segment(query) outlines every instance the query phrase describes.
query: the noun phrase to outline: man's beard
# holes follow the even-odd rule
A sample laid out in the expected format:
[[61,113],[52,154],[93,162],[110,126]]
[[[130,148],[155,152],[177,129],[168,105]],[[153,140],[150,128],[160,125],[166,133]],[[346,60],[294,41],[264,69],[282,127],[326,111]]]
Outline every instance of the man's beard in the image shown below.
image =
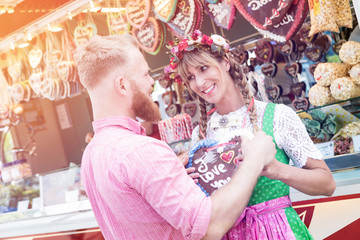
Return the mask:
[[133,82],[132,84],[133,92],[134,90],[134,95],[132,100],[132,104],[131,108],[135,115],[145,121],[152,122],[157,122],[161,120],[161,116],[160,114],[159,107],[151,100],[149,96],[140,91],[139,87]]

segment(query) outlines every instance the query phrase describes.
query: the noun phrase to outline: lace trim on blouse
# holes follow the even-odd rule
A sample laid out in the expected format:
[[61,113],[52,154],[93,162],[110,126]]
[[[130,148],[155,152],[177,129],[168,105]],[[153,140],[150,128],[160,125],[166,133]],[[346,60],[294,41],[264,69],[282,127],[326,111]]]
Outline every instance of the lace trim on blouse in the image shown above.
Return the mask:
[[[276,143],[279,148],[284,150],[285,152],[297,167],[303,167],[306,163],[308,158],[319,159],[320,161],[323,157],[320,151],[316,147],[310,138],[303,123],[294,110],[287,106],[282,104],[277,104],[275,108],[274,117],[274,138]],[[220,143],[229,138],[223,136],[236,135],[236,130],[241,128],[245,117],[245,128],[246,128],[252,131],[253,127],[250,121],[249,116],[246,112],[246,106],[243,107],[235,111],[225,115],[221,115],[216,112],[212,115],[210,120],[208,121],[206,137],[218,140]],[[255,101],[255,106],[257,110],[258,122],[259,129],[262,127],[263,119],[267,103],[258,101]],[[199,141],[199,127],[197,126],[194,130],[192,136],[192,143]]]

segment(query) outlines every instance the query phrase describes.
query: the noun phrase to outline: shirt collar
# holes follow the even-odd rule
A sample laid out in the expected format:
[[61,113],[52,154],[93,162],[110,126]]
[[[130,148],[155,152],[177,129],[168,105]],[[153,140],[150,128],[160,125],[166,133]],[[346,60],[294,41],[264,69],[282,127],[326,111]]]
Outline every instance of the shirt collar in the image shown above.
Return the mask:
[[109,117],[103,118],[93,121],[92,124],[95,133],[99,132],[105,128],[109,127],[114,126],[120,127],[131,131],[135,133],[136,134],[142,135],[146,135],[144,127],[140,126],[142,124],[135,120],[128,117],[118,116],[113,116]]

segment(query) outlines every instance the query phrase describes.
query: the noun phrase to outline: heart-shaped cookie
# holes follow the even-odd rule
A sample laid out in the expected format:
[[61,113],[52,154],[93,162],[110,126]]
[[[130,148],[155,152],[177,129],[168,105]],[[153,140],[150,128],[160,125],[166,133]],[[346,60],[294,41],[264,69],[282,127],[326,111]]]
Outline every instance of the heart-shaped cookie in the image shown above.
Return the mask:
[[13,64],[8,66],[7,70],[9,75],[11,78],[13,82],[17,82],[21,74],[21,70],[22,66],[21,61],[17,61]]
[[137,28],[141,28],[146,22],[149,16],[150,10],[150,1],[148,0],[138,0],[136,1],[128,1],[126,4],[126,15],[129,22],[133,27]]
[[305,52],[305,57],[309,59],[311,61],[316,62],[320,60],[322,58],[323,54],[322,49],[318,46],[315,45],[310,48],[307,48]]
[[262,65],[261,70],[261,71],[266,77],[270,78],[274,78],[276,76],[277,72],[277,65],[273,63],[266,63],[268,64]]
[[36,68],[40,63],[42,58],[43,52],[38,48],[34,48],[29,52],[28,57],[29,63],[32,68]]
[[307,98],[302,98],[300,99],[295,99],[292,103],[293,106],[296,111],[307,110],[309,107],[309,102]]
[[233,2],[238,10],[246,20],[247,20],[254,26],[262,30],[266,30],[271,31],[274,27],[276,25],[280,23],[284,17],[284,16],[288,11],[293,1],[294,0],[251,0],[253,1],[245,0],[234,0]]
[[43,73],[41,72],[37,72],[39,73],[32,73],[29,78],[29,82],[30,86],[36,95],[40,94],[41,88],[41,82],[43,77]]
[[238,45],[231,51],[232,53],[237,59],[240,65],[242,65],[248,61],[249,57],[249,52],[244,49],[243,45],[240,44]]
[[299,83],[295,83],[290,86],[290,91],[294,93],[297,98],[298,96],[298,98],[302,96],[306,89],[306,84],[303,82],[297,82]]
[[278,49],[280,53],[286,56],[289,56],[294,52],[295,48],[295,44],[294,40],[289,40],[278,44]]
[[97,29],[96,25],[92,23],[89,23],[85,25],[79,25],[75,28],[74,33],[74,40],[76,44],[77,47],[82,45],[84,44],[90,39],[97,34]]
[[195,1],[193,0],[179,0],[174,17],[167,24],[167,25],[174,34],[180,37],[183,37],[189,34],[193,25],[195,10]]
[[194,117],[196,113],[197,108],[195,103],[185,103],[187,104],[183,104],[183,112],[191,116],[192,117]]
[[169,106],[165,108],[165,110],[166,114],[170,117],[174,117],[179,114],[181,113],[181,108],[180,104],[170,104]]
[[314,73],[317,66],[319,64],[317,63],[315,64],[310,65],[308,69],[309,69],[310,74],[314,77]]
[[177,101],[177,96],[176,91],[168,91],[162,94],[162,99],[164,103],[165,104],[167,105],[172,104],[172,103]]
[[282,42],[290,39],[297,33],[308,14],[308,2],[305,0],[293,0],[289,8],[281,19],[280,23],[273,25],[272,30],[266,29],[262,29],[257,26],[253,24],[254,27],[262,34],[277,41]]
[[213,139],[205,139],[198,142],[193,146],[189,152],[189,162],[186,167],[194,167],[196,172],[200,174],[198,184],[200,187],[208,196],[225,185],[229,182],[234,172],[242,160],[242,156],[238,153],[241,148],[241,136],[236,136],[226,143],[219,144],[219,142]]
[[267,87],[266,90],[267,95],[269,99],[273,102],[280,98],[280,97],[282,94],[282,88],[278,85],[272,85],[274,86]]
[[127,19],[125,13],[121,12],[119,13],[108,13],[107,16],[107,23],[110,34],[111,35],[116,35],[114,34],[122,35],[130,32],[130,25],[127,21]]
[[69,81],[71,77],[72,67],[73,63],[68,61],[62,61],[58,63],[56,67],[57,72],[60,79],[65,81]]
[[287,64],[284,68],[286,74],[290,77],[295,79],[296,77],[297,79],[297,74],[301,74],[302,70],[302,66],[301,63],[296,62],[296,63]]
[[218,26],[228,30],[230,29],[232,25],[235,18],[236,9],[235,6],[232,1],[224,0],[220,0],[215,3],[211,3],[207,1],[204,2],[204,6],[206,10],[207,13],[215,23]]
[[51,51],[46,51],[43,56],[43,61],[48,65],[55,65],[60,61],[62,60],[63,56],[62,52],[58,50],[53,50]]
[[171,20],[174,15],[177,5],[178,0],[153,0],[152,2],[153,6],[153,10],[157,18],[161,21],[166,23],[167,22]]
[[24,98],[25,90],[22,84],[18,83],[17,83],[13,85],[9,88],[9,94],[15,104],[17,104],[21,102]]
[[132,34],[136,39],[142,49],[149,52],[153,52],[157,49],[161,39],[160,38],[160,30],[159,28],[160,26],[158,21],[151,17],[149,17],[146,22],[141,28],[133,28],[132,30]]
[[273,48],[270,42],[266,41],[263,41],[260,43],[255,44],[257,45],[255,51],[256,57],[263,62],[271,62],[273,57]]

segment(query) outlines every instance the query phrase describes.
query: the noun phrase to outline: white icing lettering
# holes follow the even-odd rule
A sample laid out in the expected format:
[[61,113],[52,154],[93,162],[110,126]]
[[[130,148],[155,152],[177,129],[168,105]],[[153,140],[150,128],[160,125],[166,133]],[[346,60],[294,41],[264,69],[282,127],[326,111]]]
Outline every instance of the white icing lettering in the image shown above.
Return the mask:
[[248,3],[248,7],[252,7],[251,8],[252,11],[256,11],[260,9],[262,7],[268,3],[272,1],[273,0],[252,0]]
[[292,15],[286,14],[286,15],[280,23],[276,25],[274,25],[274,28],[279,28],[280,26],[289,24],[290,22],[294,22],[294,19]]
[[209,4],[209,8],[210,12],[214,13],[213,14],[219,22],[222,22],[224,18],[228,15],[228,10],[223,8],[221,3],[216,3],[218,4]]

